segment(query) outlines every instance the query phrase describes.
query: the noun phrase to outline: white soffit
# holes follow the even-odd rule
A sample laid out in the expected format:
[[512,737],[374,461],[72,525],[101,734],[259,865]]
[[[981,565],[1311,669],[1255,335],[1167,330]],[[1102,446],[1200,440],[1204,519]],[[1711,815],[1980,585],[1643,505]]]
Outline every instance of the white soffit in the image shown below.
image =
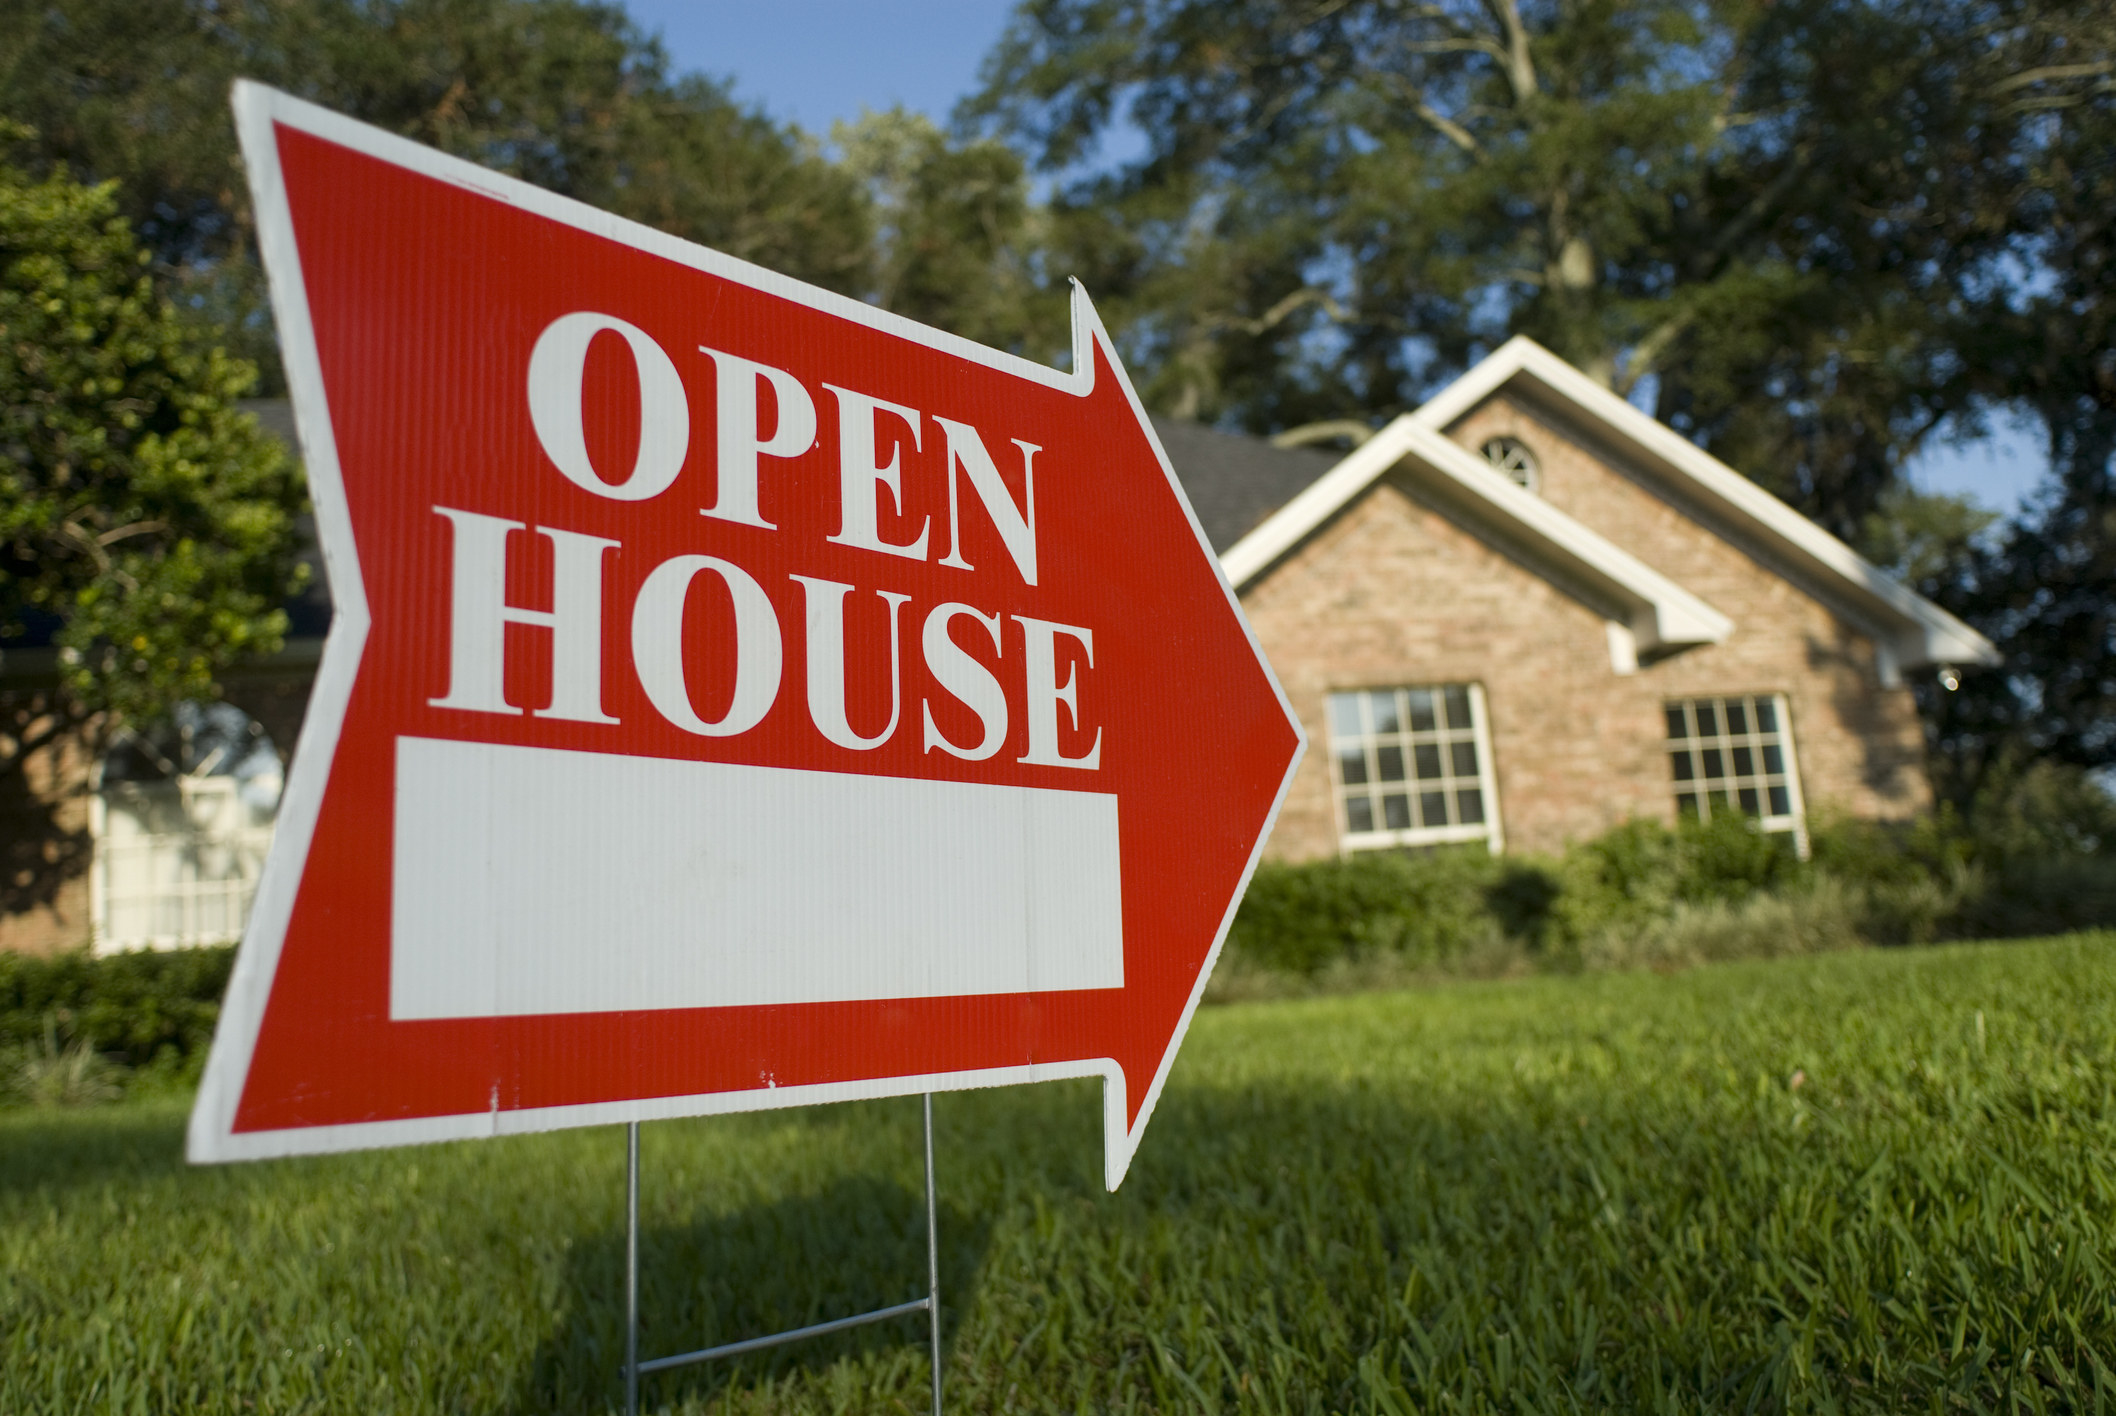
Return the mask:
[[1510,381],[1519,379],[1590,426],[1649,471],[1662,474],[1731,519],[1780,558],[1838,588],[1871,621],[1899,665],[1998,663],[2000,654],[1988,639],[1922,595],[1918,595],[1771,493],[1525,336],[1517,336],[1406,418],[1421,427],[1440,433]]

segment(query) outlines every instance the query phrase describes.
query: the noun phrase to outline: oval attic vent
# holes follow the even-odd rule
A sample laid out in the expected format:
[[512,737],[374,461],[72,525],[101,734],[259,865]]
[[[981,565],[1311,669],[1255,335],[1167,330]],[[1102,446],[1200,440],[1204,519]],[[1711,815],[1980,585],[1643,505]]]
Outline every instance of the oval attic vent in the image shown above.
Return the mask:
[[1480,449],[1482,456],[1524,489],[1533,492],[1539,491],[1540,475],[1537,459],[1526,444],[1516,437],[1502,436],[1488,439]]

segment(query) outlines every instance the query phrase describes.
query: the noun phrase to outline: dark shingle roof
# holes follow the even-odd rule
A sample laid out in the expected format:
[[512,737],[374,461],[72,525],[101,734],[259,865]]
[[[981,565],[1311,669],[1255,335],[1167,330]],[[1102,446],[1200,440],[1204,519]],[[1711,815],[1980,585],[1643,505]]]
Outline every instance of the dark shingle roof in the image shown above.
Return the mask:
[[1276,448],[1263,439],[1224,433],[1194,422],[1155,415],[1152,424],[1214,550],[1221,554],[1341,460],[1341,453],[1311,448]]

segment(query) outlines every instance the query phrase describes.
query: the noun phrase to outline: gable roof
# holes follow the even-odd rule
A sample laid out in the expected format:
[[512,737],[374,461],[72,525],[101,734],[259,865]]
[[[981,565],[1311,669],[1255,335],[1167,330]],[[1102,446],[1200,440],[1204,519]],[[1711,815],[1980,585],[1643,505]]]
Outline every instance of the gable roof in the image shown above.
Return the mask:
[[1406,416],[1398,419],[1344,459],[1221,557],[1224,568],[1237,589],[1386,472],[1393,469],[1416,483],[1453,514],[1526,551],[1539,566],[1584,591],[1630,630],[1638,648],[1655,649],[1723,641],[1733,630],[1733,621],[1698,597],[1517,483],[1479,456]]
[[1151,419],[1154,431],[1170,460],[1215,553],[1223,553],[1332,468],[1338,462],[1337,454],[1312,448],[1280,448],[1258,438],[1225,433],[1190,420],[1155,415]]
[[[1441,457],[1436,442],[1481,465],[1483,461],[1445,438],[1444,431],[1493,394],[1508,386],[1581,422],[1674,496],[1721,520],[1754,550],[1841,601],[1875,636],[1878,649],[1896,668],[1930,664],[1997,663],[1997,650],[1983,635],[1893,578],[1760,486],[1525,337],[1515,337],[1417,410],[1399,417],[1222,555],[1229,581],[1241,589],[1393,467],[1432,466]],[[1591,546],[1592,533],[1485,464],[1483,481],[1504,483],[1514,498],[1486,486],[1483,503],[1521,523],[1542,546]],[[1467,469],[1450,457],[1456,484],[1468,484]],[[1546,513],[1530,525],[1531,507]]]

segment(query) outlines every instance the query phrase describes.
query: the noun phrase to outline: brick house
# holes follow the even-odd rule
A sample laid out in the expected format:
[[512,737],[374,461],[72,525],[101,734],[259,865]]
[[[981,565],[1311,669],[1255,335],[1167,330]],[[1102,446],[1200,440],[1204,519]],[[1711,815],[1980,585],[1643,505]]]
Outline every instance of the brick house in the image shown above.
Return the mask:
[[1996,662],[1991,643],[1738,473],[1527,339],[1519,337],[1333,465],[1284,463],[1272,496],[1254,451],[1233,457],[1225,479],[1215,474],[1210,434],[1170,429],[1169,449],[1265,651],[1309,734],[1311,749],[1281,811],[1270,852],[1291,860],[1365,848],[1484,840],[1494,849],[1554,850],[1630,819],[1741,809],[1803,842],[1806,811],[1820,806],[1869,819],[1907,818],[1930,805],[1922,732],[1905,674]]
[[[1627,820],[1740,809],[1797,838],[1818,805],[1872,819],[1906,818],[1929,805],[1921,729],[1904,674],[1995,661],[1986,640],[1706,453],[1526,339],[1517,339],[1341,459],[1157,418],[1156,430],[1311,741],[1269,849],[1294,860],[1358,849],[1484,841],[1492,849],[1553,850]],[[283,653],[230,677],[227,706],[189,712],[172,737],[118,742],[98,763],[67,737],[34,755],[0,804],[0,949],[161,946],[229,936],[239,927],[260,866],[286,753],[295,744],[329,614],[319,574]],[[0,703],[28,713],[51,678],[51,650],[29,644],[0,650]],[[291,442],[285,404],[253,407]]]

